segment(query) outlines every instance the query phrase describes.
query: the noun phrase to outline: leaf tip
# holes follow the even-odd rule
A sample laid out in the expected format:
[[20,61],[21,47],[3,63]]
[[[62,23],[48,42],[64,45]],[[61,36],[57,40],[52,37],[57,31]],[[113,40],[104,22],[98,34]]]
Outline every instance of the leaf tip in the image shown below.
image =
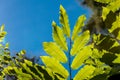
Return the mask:
[[4,31],[4,29],[5,25],[3,23],[0,30],[0,31]]
[[60,9],[63,9],[63,7],[60,3]]
[[55,27],[56,26],[56,22],[54,21],[52,21],[52,26]]

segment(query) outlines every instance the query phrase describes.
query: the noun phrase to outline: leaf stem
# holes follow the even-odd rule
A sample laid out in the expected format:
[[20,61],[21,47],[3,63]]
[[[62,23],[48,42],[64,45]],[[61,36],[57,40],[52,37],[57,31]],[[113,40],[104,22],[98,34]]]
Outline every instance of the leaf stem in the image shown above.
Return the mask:
[[69,67],[69,71],[70,75],[69,74],[70,78],[69,76],[70,80],[72,80],[72,76],[71,69],[71,59],[70,52],[72,43],[70,38],[70,46],[68,55],[69,61],[69,65],[68,63]]

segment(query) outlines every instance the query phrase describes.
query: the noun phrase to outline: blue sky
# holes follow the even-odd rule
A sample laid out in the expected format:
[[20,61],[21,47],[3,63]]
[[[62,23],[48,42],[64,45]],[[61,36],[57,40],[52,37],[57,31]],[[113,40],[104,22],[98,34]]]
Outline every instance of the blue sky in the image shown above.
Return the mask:
[[43,55],[45,54],[42,47],[42,42],[45,41],[52,41],[52,28],[51,23],[53,20],[57,22],[59,25],[59,8],[60,4],[62,4],[66,10],[68,14],[70,21],[71,28],[73,28],[73,26],[79,15],[86,14],[88,18],[90,15],[90,11],[86,8],[82,6],[80,6],[78,2],[75,0],[0,0],[0,25],[5,24],[5,29],[8,33],[5,39],[5,42],[9,42],[10,44],[10,49],[13,55],[14,53],[21,51],[19,50],[25,49],[29,55],[30,56],[36,55],[35,56]]

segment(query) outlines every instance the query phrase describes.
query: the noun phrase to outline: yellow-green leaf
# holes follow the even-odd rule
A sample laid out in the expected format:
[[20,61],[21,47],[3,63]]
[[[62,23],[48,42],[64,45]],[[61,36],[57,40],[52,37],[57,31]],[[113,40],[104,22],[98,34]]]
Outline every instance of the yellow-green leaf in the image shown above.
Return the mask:
[[[33,65],[31,64],[33,63],[27,60],[23,60],[26,62],[24,63],[20,63],[21,66],[29,73],[37,79],[40,80],[42,79],[39,77],[40,76],[36,74],[32,71],[31,70],[27,65],[28,64],[31,65]],[[32,67],[33,67],[34,66],[32,66]],[[27,63],[27,64],[26,64],[26,63]]]
[[69,23],[68,16],[65,9],[64,9],[62,5],[60,5],[60,17],[59,18],[61,25],[62,23],[63,31],[67,36],[68,37],[70,37],[70,28]]
[[5,45],[5,49],[8,49],[9,47],[9,43],[6,43]]
[[75,76],[73,80],[87,80],[87,78],[91,76],[93,73],[95,69],[96,68],[91,65],[87,65],[85,66],[80,70],[79,71]]
[[46,67],[50,68],[53,72],[61,74],[61,75],[67,79],[69,75],[68,70],[67,72],[67,68],[66,70],[62,65],[63,64],[59,64],[61,63],[56,59],[52,57],[52,58],[48,56],[41,56],[41,58],[43,62],[46,66]]
[[113,1],[116,1],[114,0],[94,0],[101,3],[109,3]]
[[112,62],[114,63],[120,63],[120,54],[116,54],[117,58]]
[[21,50],[20,53],[21,55],[25,55],[26,53],[26,51],[25,50]]
[[64,36],[62,29],[58,26],[57,26],[55,22],[53,20],[52,24],[53,28],[53,32],[52,35],[54,41],[64,50],[68,50],[66,39]]
[[89,46],[84,47],[81,51],[80,49],[80,51],[75,57],[72,62],[71,67],[73,69],[78,69],[89,56],[91,56],[92,52],[91,49],[91,45]]
[[[18,78],[18,80],[20,80],[22,78],[28,79],[32,79],[32,76],[29,74],[23,73],[21,68],[13,67],[9,66],[5,68],[4,67],[3,73],[6,74],[15,75],[16,74]],[[10,72],[13,71],[12,70],[16,72],[14,73]]]
[[72,40],[74,40],[78,34],[78,33],[82,31],[82,27],[84,26],[84,22],[86,19],[85,15],[82,15],[81,17],[80,15],[74,27],[72,35]]
[[15,70],[16,74],[17,76],[18,74],[17,78],[18,76],[18,80],[22,80],[23,78],[28,79],[32,79],[32,76],[29,74],[24,73],[22,70],[22,68],[20,68],[14,67],[13,69]]
[[75,39],[73,45],[72,46],[72,50],[71,48],[70,54],[73,56],[79,52],[79,50],[83,48],[88,42],[90,38],[90,34],[88,30],[86,31]]
[[103,7],[102,16],[104,21],[106,18],[106,17],[110,11],[114,12],[118,10],[119,10],[120,6],[120,0],[116,0],[112,2],[106,7]]
[[0,42],[3,42],[4,38],[7,33],[7,32],[4,31],[4,26],[3,24],[0,28]]
[[0,29],[0,32],[4,31],[4,26],[6,25],[3,24]]
[[67,62],[67,58],[65,54],[59,47],[60,46],[55,45],[57,44],[53,42],[44,42],[43,45],[44,49],[46,52],[46,53],[55,58],[61,62],[66,63]]
[[105,7],[103,7],[102,14],[103,21],[105,21],[107,15],[109,14],[110,11],[111,10]]
[[119,10],[120,6],[120,0],[116,0],[112,2],[111,2],[107,7],[114,12],[118,10]]
[[[120,15],[118,15],[117,17],[116,15],[116,20],[117,21],[113,22],[112,26],[109,30],[109,32],[113,34],[115,37],[116,39],[120,40],[120,29],[119,31],[120,25]],[[116,32],[118,34],[114,34]],[[117,32],[118,30],[118,33]]]
[[3,42],[4,39],[6,34],[7,34],[7,32],[3,31],[1,32],[0,33],[0,42]]

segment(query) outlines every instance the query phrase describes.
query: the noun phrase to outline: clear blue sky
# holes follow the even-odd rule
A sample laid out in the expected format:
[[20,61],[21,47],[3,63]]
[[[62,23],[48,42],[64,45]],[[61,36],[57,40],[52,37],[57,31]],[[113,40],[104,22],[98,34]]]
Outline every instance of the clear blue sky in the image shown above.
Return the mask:
[[14,53],[21,51],[19,50],[25,49],[29,55],[30,56],[37,55],[35,56],[43,55],[45,54],[42,47],[42,42],[45,41],[51,41],[52,39],[52,30],[51,23],[54,19],[58,24],[59,22],[59,8],[60,4],[62,4],[66,10],[69,16],[71,28],[72,28],[78,16],[82,14],[86,14],[88,18],[90,14],[90,12],[87,8],[80,6],[78,2],[75,0],[0,0],[0,25],[3,24],[5,24],[5,29],[8,33],[6,38],[5,41],[10,43],[10,49],[13,55]]

